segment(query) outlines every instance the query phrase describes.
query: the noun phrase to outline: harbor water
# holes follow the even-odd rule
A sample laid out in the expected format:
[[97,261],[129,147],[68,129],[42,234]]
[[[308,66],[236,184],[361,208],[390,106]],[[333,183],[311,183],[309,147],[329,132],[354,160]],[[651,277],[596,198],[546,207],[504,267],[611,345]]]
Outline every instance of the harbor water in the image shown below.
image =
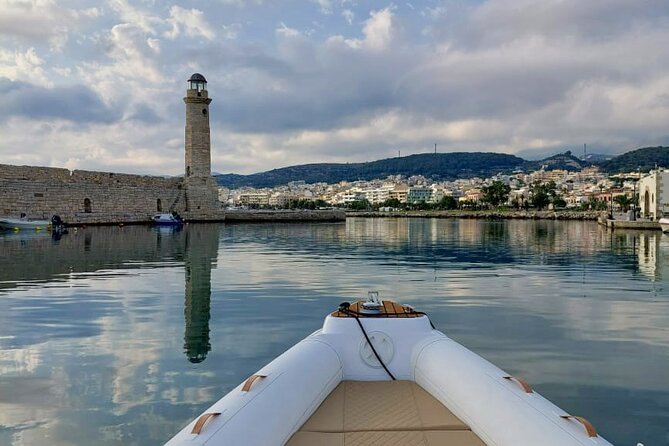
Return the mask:
[[495,221],[447,219],[377,219],[349,218],[345,223],[267,224],[192,224],[180,229],[139,226],[79,228],[62,235],[34,232],[0,232],[0,445],[131,445],[162,444],[207,407],[269,361],[321,326],[324,316],[341,302],[363,299],[370,290],[428,313],[437,328],[508,372],[524,377],[536,390],[568,412],[588,418],[608,440],[617,445],[669,446],[669,236],[657,231],[613,231],[589,221]]

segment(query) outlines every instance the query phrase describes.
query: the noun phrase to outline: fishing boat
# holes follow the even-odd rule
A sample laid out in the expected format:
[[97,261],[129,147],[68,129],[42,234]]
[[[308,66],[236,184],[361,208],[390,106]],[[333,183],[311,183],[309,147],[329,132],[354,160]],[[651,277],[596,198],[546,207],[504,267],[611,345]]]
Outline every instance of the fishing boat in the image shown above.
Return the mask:
[[0,218],[0,229],[13,230],[51,230],[51,221],[45,220],[33,220],[23,217],[21,218]]
[[178,216],[176,216],[170,213],[161,213],[155,214],[152,218],[152,224],[159,226],[180,226],[184,223],[182,219]]
[[663,217],[658,220],[658,222],[663,232],[668,233],[669,233],[669,217]]
[[171,439],[166,445],[325,446],[372,445],[483,446],[611,446],[585,418],[567,413],[540,395],[522,378],[510,375],[435,329],[426,314],[391,301],[381,301],[376,293],[371,293],[367,301],[341,304],[337,310],[326,316],[323,326],[262,368],[214,404]]

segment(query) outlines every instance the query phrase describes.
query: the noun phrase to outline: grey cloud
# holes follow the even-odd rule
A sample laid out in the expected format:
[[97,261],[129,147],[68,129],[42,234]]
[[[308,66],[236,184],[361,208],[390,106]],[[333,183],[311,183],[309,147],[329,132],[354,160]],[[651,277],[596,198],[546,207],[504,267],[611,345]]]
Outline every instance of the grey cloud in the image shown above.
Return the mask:
[[87,87],[83,86],[59,87],[49,88],[33,85],[25,82],[13,81],[6,78],[0,78],[0,94],[4,97],[0,105],[0,119],[4,120],[13,115],[18,115],[30,118],[41,119],[55,118],[84,123],[109,123],[119,119],[120,115],[117,111],[110,109],[104,104],[99,96]]
[[148,105],[142,104],[134,107],[134,109],[126,119],[133,120],[148,124],[157,124],[163,121],[161,117],[152,109]]
[[539,36],[549,39],[573,39],[579,42],[594,40],[605,40],[630,31],[634,32],[651,26],[666,25],[669,18],[669,3],[663,0],[634,1],[626,0],[596,0],[583,2],[579,0],[549,1],[517,0],[489,0],[473,10],[456,42],[463,47],[482,46],[501,46],[511,41]]
[[[280,132],[299,129],[330,129],[353,123],[360,118],[386,108],[395,106],[395,79],[399,72],[414,64],[414,56],[399,52],[374,55],[346,48],[334,48],[307,39],[285,45],[282,54],[272,53],[268,48],[252,47],[232,48],[228,46],[206,47],[191,55],[206,72],[212,97],[217,101],[218,114],[211,117],[232,130],[246,132]],[[211,51],[219,51],[218,56],[211,60]]]

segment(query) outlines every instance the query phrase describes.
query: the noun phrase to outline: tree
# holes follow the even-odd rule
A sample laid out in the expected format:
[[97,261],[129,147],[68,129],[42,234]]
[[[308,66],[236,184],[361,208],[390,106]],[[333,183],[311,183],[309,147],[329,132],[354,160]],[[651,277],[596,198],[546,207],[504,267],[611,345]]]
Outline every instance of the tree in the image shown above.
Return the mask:
[[363,200],[357,200],[350,203],[348,207],[353,210],[366,210],[370,208],[371,206],[369,201],[365,199],[361,199]]
[[589,201],[589,205],[590,209],[598,211],[608,210],[608,204],[604,201],[592,199]]
[[386,199],[382,204],[381,202],[380,207],[388,207],[397,209],[404,208],[404,205],[396,198],[389,198],[391,199]]
[[634,202],[634,199],[625,195],[618,195],[613,198],[613,201],[620,205],[621,209],[622,207],[623,212],[627,212],[631,206]]
[[440,209],[444,209],[449,210],[457,209],[458,205],[458,201],[453,197],[448,195],[446,195],[439,201],[438,205]]
[[560,196],[557,196],[553,198],[552,201],[554,208],[562,208],[566,207],[567,204],[565,199],[564,198]]
[[532,206],[542,210],[544,208],[552,201],[550,200],[556,197],[556,185],[554,181],[547,183],[543,183],[539,181],[535,181],[530,187],[530,202]]
[[491,185],[482,187],[482,190],[484,194],[482,201],[496,207],[506,203],[508,200],[509,194],[511,189],[509,185],[507,185],[500,181],[493,181]]

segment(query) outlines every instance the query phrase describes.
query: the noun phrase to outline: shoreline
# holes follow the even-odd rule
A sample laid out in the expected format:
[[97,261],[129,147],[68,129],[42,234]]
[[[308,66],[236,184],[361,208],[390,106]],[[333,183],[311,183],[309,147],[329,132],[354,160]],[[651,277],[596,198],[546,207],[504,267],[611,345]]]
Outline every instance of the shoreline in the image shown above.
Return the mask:
[[443,218],[480,219],[496,220],[511,219],[552,220],[578,220],[597,221],[602,214],[602,211],[539,211],[535,210],[531,211],[525,210],[520,211],[492,210],[473,211],[453,210],[444,210],[442,211],[394,211],[390,212],[370,211],[347,211],[345,216],[350,217],[377,218]]

